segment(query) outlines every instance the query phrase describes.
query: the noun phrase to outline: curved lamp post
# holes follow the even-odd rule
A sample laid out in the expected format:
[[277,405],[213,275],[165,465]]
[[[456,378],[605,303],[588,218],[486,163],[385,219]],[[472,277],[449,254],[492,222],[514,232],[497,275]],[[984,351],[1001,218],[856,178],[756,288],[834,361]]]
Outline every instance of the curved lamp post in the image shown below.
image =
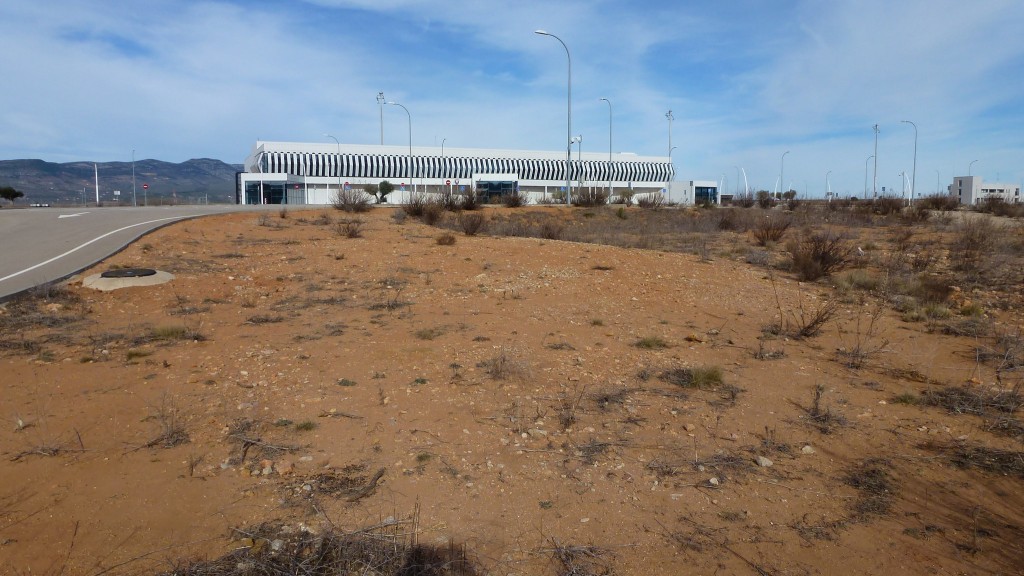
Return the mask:
[[340,143],[337,138],[332,135],[326,133],[322,136],[333,139],[336,143],[337,147],[337,164],[336,168],[338,180],[338,184],[339,196],[342,192],[341,169],[341,164]]
[[913,168],[911,181],[910,202],[912,204],[913,199],[916,189],[916,162],[917,150],[918,130],[916,125],[914,122],[907,120],[902,120],[901,123],[907,123],[913,126],[915,134],[914,153]]
[[389,101],[385,104],[399,106],[407,113],[408,121],[409,145],[409,178],[414,194],[416,191],[416,186],[414,181],[412,148],[411,114],[405,106],[396,102]]
[[969,163],[969,167],[968,176],[970,177],[972,174],[972,168],[974,163],[978,162],[977,158],[976,160],[974,160]]
[[564,41],[559,37],[544,30],[535,30],[535,34],[552,37],[559,41],[565,50],[567,56],[568,68],[568,95],[567,99],[568,103],[567,111],[567,157],[565,170],[566,182],[566,193],[565,202],[568,206],[570,202],[571,190],[571,171],[570,173],[572,139],[571,108],[571,56],[568,48]]
[[600,98],[601,101],[605,101],[608,105],[609,113],[609,150],[608,173],[608,197],[610,201],[613,194],[612,181],[613,164],[612,163],[612,104],[608,98]]
[[829,177],[832,171],[830,169],[826,174],[826,196],[830,202],[831,198],[830,183]]
[[788,150],[782,154],[780,162],[780,170],[779,189],[780,199],[783,192],[781,189],[784,185],[784,160],[786,155],[790,153]]

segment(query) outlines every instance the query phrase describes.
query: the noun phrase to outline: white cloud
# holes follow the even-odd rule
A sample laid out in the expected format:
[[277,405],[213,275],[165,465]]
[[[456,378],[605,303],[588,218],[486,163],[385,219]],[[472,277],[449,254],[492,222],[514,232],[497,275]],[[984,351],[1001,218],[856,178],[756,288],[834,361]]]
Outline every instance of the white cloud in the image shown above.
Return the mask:
[[[413,117],[413,144],[477,147],[560,149],[565,139],[565,53],[555,40],[532,34],[540,27],[560,36],[571,49],[573,70],[573,133],[584,133],[584,151],[607,150],[608,110],[600,96],[613,101],[615,150],[666,154],[668,134],[665,110],[674,110],[673,142],[680,178],[735,178],[735,166],[745,166],[753,186],[772,187],[779,172],[779,157],[787,148],[786,176],[819,194],[829,169],[834,190],[862,190],[864,159],[873,152],[872,123],[880,123],[879,172],[894,183],[912,164],[913,130],[899,120],[913,119],[920,127],[918,177],[938,169],[945,179],[976,157],[1006,180],[1023,178],[1020,100],[1024,92],[1024,43],[1017,41],[1024,14],[1018,2],[997,0],[968,4],[944,0],[859,1],[709,2],[510,2],[355,0],[261,3],[238,0],[91,5],[62,0],[42,4],[13,0],[0,7],[0,71],[11,90],[0,92],[0,158],[37,157],[53,160],[123,160],[134,147],[140,156],[179,161],[203,155],[239,162],[256,139],[316,141],[327,131],[350,143],[375,143],[379,137],[378,90],[407,106]],[[383,111],[386,143],[404,144],[409,136],[404,112],[390,106]]]

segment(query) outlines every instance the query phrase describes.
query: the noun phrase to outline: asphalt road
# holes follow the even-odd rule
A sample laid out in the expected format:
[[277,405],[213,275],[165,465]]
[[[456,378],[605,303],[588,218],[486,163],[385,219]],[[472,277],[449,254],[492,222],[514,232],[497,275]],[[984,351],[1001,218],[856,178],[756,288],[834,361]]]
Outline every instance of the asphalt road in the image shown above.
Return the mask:
[[0,209],[0,301],[33,287],[70,276],[113,254],[140,237],[160,227],[191,218],[237,211],[276,210],[282,206],[205,205],[200,206],[123,207],[109,208],[82,207],[78,208],[48,208]]

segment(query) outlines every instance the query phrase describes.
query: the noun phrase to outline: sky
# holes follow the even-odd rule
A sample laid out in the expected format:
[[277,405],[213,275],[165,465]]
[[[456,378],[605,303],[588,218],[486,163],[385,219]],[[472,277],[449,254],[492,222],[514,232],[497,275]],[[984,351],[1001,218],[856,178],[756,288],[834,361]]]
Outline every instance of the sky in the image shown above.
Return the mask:
[[326,132],[349,144],[380,144],[401,145],[409,144],[409,118],[398,106],[378,106],[378,92],[410,110],[413,146],[564,151],[566,142],[568,70],[566,52],[556,38],[534,34],[540,28],[563,40],[571,56],[572,132],[583,136],[582,149],[667,157],[671,145],[677,180],[717,180],[726,192],[749,189],[794,189],[800,196],[857,195],[872,187],[877,123],[877,187],[902,193],[916,182],[918,195],[932,194],[968,172],[990,181],[1020,183],[1024,178],[1024,3],[1019,0],[557,0],[220,0],[202,1],[4,0],[0,14],[0,160],[36,158],[54,162],[211,159],[240,164],[257,140],[331,143]]

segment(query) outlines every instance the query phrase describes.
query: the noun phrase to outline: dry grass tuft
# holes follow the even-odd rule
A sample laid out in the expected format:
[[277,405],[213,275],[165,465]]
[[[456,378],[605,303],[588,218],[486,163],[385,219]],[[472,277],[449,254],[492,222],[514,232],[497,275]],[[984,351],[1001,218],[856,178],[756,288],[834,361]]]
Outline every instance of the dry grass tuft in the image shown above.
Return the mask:
[[862,461],[847,473],[843,479],[845,483],[858,490],[858,497],[853,504],[853,511],[856,519],[865,520],[870,517],[887,514],[890,510],[895,497],[896,485],[892,476],[889,472],[891,465],[887,460],[880,458],[870,458]]
[[279,522],[266,523],[251,527],[233,529],[237,544],[232,552],[213,560],[188,560],[172,562],[172,568],[160,576],[207,576],[276,575],[333,576],[339,574],[372,574],[378,576],[475,576],[481,573],[475,562],[468,557],[465,547],[450,543],[446,545],[431,545],[419,543],[416,517],[402,520],[389,519],[379,524],[348,533],[331,528],[324,531],[312,531],[302,525],[289,526]]

